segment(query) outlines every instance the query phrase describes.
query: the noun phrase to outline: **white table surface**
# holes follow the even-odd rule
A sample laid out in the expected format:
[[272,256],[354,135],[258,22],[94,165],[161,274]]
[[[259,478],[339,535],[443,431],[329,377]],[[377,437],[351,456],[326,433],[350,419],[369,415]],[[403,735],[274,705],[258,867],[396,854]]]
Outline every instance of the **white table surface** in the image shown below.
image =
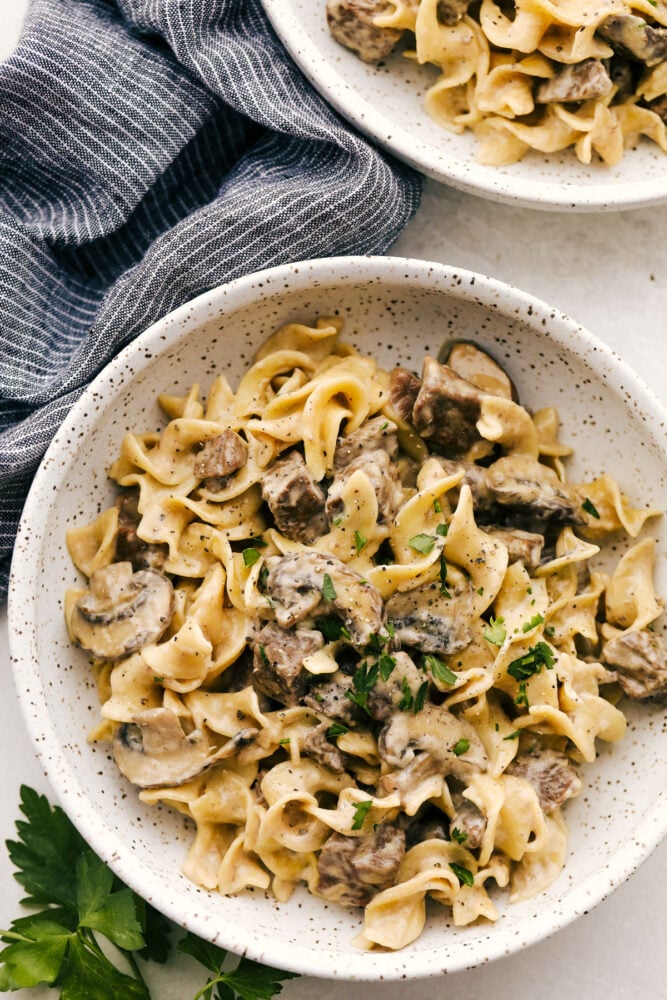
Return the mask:
[[[498,205],[429,182],[418,214],[390,252],[438,261],[479,271],[517,285],[572,316],[620,353],[664,401],[667,395],[667,206],[623,213],[557,215]],[[536,946],[477,970],[411,983],[359,984],[303,978],[286,983],[282,995],[287,1000],[324,1000],[344,996],[348,1000],[487,1000],[564,1000],[660,1000],[667,997],[667,949],[664,936],[667,889],[667,843],[662,844],[631,879],[588,915]],[[17,706],[9,661],[6,610],[0,611],[0,844],[15,834],[20,784],[26,783],[55,800],[37,763]],[[189,1000],[204,982],[203,968],[180,956],[148,976],[155,1000]],[[4,848],[0,846],[0,928],[21,914],[20,893]],[[11,51],[19,31],[26,0],[0,0],[0,60]],[[56,996],[51,990],[20,990],[12,996],[39,999]]]

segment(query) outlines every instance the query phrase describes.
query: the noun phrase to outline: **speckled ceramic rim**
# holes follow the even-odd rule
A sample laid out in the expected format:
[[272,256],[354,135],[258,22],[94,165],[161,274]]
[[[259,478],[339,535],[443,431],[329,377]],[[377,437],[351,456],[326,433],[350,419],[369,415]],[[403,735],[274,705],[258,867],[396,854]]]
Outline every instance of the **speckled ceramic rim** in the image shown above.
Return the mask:
[[[572,320],[529,295],[496,280],[461,269],[423,261],[388,257],[343,257],[284,265],[242,278],[203,294],[156,323],[127,347],[100,374],[73,407],[51,445],[36,476],[24,510],[10,584],[9,617],[10,652],[21,708],[38,756],[58,800],[94,851],[131,887],[177,923],[203,937],[210,937],[210,926],[203,918],[201,900],[174,899],[165,887],[148,882],[139,857],[105,826],[105,816],[80,808],[88,794],[55,733],[31,636],[37,635],[40,625],[35,613],[38,584],[31,569],[39,563],[39,553],[49,529],[42,512],[54,490],[60,489],[58,455],[69,450],[68,439],[81,440],[99,416],[99,404],[109,404],[150,362],[150,357],[168,350],[203,324],[215,310],[230,312],[279,289],[346,286],[366,280],[369,284],[438,289],[444,296],[473,302],[539,330],[547,327],[554,347],[605,366],[608,386],[640,401],[648,431],[661,441],[667,421],[667,413],[646,385],[606,346]],[[621,843],[607,865],[566,892],[557,913],[548,910],[528,922],[522,934],[502,935],[447,956],[434,949],[428,952],[366,953],[345,957],[344,967],[337,967],[341,957],[299,945],[286,949],[280,941],[230,924],[216,930],[216,943],[262,962],[320,978],[381,981],[422,978],[472,968],[517,951],[552,934],[586,912],[611,893],[644,861],[667,833],[667,792],[663,792],[645,813],[640,835]]]
[[444,140],[442,159],[434,166],[432,148],[415,134],[407,132],[386,116],[380,108],[366,99],[363,93],[352,87],[335,65],[331,64],[310,40],[297,15],[284,0],[261,0],[276,32],[296,63],[314,86],[339,113],[379,145],[425,175],[469,193],[483,196],[499,202],[550,211],[616,211],[662,204],[667,200],[667,164],[663,178],[637,180],[592,186],[569,182],[533,181],[522,175],[513,180],[494,169],[473,162],[463,163],[446,157]]

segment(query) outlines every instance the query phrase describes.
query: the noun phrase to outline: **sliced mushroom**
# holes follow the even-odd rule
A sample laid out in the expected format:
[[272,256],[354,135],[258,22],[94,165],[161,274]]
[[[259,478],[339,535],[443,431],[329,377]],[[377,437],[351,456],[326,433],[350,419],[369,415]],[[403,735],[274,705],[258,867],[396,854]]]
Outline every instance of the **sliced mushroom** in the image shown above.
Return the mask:
[[70,621],[70,629],[76,641],[96,658],[107,660],[120,659],[159,639],[171,622],[174,608],[174,593],[170,580],[160,572],[150,569],[133,572],[131,563],[126,561],[111,564],[94,572],[90,578],[89,589],[74,605]]
[[498,460],[488,468],[486,476],[488,485],[496,501],[505,508],[524,514],[528,514],[548,522],[568,523],[581,526],[586,522],[582,510],[583,498],[574,486],[560,481],[553,469],[529,457],[518,455],[508,455]]
[[468,341],[454,341],[447,344],[439,356],[439,360],[445,363],[462,378],[469,382],[485,393],[516,401],[518,397],[515,387],[508,375],[490,354]]
[[597,34],[607,41],[616,49],[651,67],[667,59],[667,28],[649,25],[644,18],[629,14],[616,14],[609,17],[598,27]]
[[635,630],[623,634],[605,643],[602,653],[602,659],[608,666],[616,671],[616,678],[626,695],[635,699],[662,698],[667,697],[667,650],[661,636],[646,630]]
[[[440,774],[454,774],[464,780],[487,768],[487,755],[474,727],[465,720],[460,719],[443,706],[427,703],[420,712],[396,712],[381,731],[378,740],[378,747],[381,758],[391,767],[403,770],[425,754]],[[467,745],[465,751],[455,753],[462,745],[460,741],[465,741]]]
[[390,53],[402,35],[402,31],[391,28],[378,27],[374,23],[374,18],[388,9],[389,5],[385,0],[328,0],[326,9],[328,25],[332,35],[339,43],[355,52],[365,62],[376,63]]
[[273,564],[266,581],[266,590],[272,601],[278,623],[282,628],[288,628],[309,617],[337,613],[342,619],[350,635],[350,641],[356,645],[365,645],[373,634],[379,632],[382,621],[383,602],[379,591],[335,557],[316,552],[304,551],[283,556]]
[[521,561],[529,572],[537,569],[540,564],[542,550],[546,541],[542,534],[526,531],[516,528],[508,528],[491,525],[484,527],[484,531],[493,538],[501,542],[507,547],[509,565]]
[[122,774],[132,783],[142,788],[149,788],[163,786],[169,787],[182,784],[220,760],[233,756],[253,741],[259,732],[256,728],[241,729],[219,750],[213,752],[205,735],[198,729],[186,736],[177,715],[168,709],[158,708],[147,710],[135,716],[133,722],[120,725],[114,736],[112,750],[115,761]]
[[551,78],[543,82],[537,87],[535,99],[537,103],[562,103],[587,101],[606,96],[611,92],[613,85],[605,67],[600,60],[590,58],[574,64],[565,66]]
[[474,618],[471,585],[452,585],[445,596],[439,583],[434,582],[413,590],[395,594],[386,602],[386,617],[394,626],[396,638],[402,645],[411,646],[424,652],[448,654],[456,652],[468,646],[472,638],[472,622]]

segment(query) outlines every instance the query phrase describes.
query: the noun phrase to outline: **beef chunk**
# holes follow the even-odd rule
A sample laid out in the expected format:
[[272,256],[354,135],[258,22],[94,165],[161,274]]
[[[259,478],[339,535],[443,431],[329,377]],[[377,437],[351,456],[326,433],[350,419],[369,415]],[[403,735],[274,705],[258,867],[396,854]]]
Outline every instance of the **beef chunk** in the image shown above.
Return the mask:
[[313,675],[303,668],[303,659],[323,646],[323,635],[317,630],[302,629],[294,631],[284,630],[274,623],[269,621],[258,633],[255,640],[252,682],[257,691],[287,706],[293,706],[301,701],[313,679]]
[[541,807],[546,814],[559,806],[566,800],[579,794],[582,784],[576,767],[566,754],[549,749],[518,755],[507,768],[506,773],[527,780],[536,790]]
[[332,719],[339,720],[349,725],[360,719],[363,713],[346,695],[346,691],[351,689],[350,679],[340,670],[331,675],[328,675],[327,680],[314,684],[304,698],[303,703],[314,710]]
[[591,58],[578,63],[564,66],[552,78],[541,83],[537,88],[535,99],[537,103],[570,102],[578,102],[591,100],[610,94],[613,84],[601,60]]
[[297,451],[293,451],[278,460],[265,472],[262,484],[262,495],[272,514],[279,530],[291,539],[306,544],[310,544],[329,530],[328,522],[325,512],[325,499],[323,491],[313,480],[302,455]]
[[483,394],[474,386],[459,376],[448,365],[441,365],[431,357],[426,357],[424,361],[421,386],[413,408],[413,424],[420,435],[446,452],[455,455],[465,453],[480,437],[476,427],[481,411],[480,401]]
[[361,471],[367,476],[376,495],[378,504],[378,523],[391,523],[403,501],[403,492],[398,468],[385,451],[380,449],[359,456],[337,472],[329,488],[326,506],[326,512],[330,522],[344,513],[343,490],[354,472]]
[[318,762],[336,773],[343,773],[345,769],[345,756],[335,743],[327,738],[327,733],[330,723],[324,722],[308,732],[303,743],[302,750]]
[[522,562],[528,571],[534,571],[540,564],[541,554],[545,540],[543,535],[538,533],[525,531],[517,528],[506,528],[492,525],[484,527],[484,531],[493,538],[501,542],[507,547],[510,565],[517,562]]
[[629,14],[616,14],[609,17],[598,27],[597,33],[615,49],[651,67],[667,59],[667,28],[647,24],[645,18]]
[[659,116],[666,125],[667,123],[667,94],[661,96],[650,102],[647,107]]
[[409,819],[405,827],[406,835],[406,845],[408,849],[427,840],[448,840],[448,823],[446,817],[438,810],[426,805],[416,816]]
[[646,630],[637,630],[628,632],[607,642],[603,647],[602,658],[607,665],[616,671],[618,682],[626,695],[635,699],[662,698],[667,697],[667,651],[661,637]]
[[204,480],[204,487],[214,490],[224,485],[226,477],[237,471],[247,463],[248,449],[246,442],[237,433],[230,429],[226,429],[219,435],[206,441],[201,451],[195,458],[194,469],[195,475]]
[[381,416],[364,422],[359,428],[350,434],[338,439],[334,457],[334,468],[340,469],[359,458],[377,450],[384,450],[393,461],[398,457],[398,441],[396,424]]
[[115,543],[115,562],[130,562],[135,572],[146,569],[161,570],[165,564],[169,551],[168,545],[164,543],[155,544],[145,542],[137,536],[137,529],[141,520],[141,516],[138,511],[139,490],[135,488],[119,494],[116,498],[116,506],[118,510],[118,525]]
[[486,829],[487,821],[485,816],[479,809],[476,804],[460,795],[455,797],[456,811],[450,821],[450,833],[451,839],[459,841],[466,849],[474,850],[480,847]]
[[409,423],[412,422],[412,411],[421,386],[421,380],[411,372],[399,367],[392,370],[390,377],[390,398],[392,406],[401,419]]
[[586,522],[582,511],[583,498],[572,485],[562,482],[551,468],[533,459],[519,455],[510,455],[499,459],[487,469],[486,478],[490,490],[496,501],[507,509],[545,521],[581,525]]
[[472,636],[471,626],[473,619],[471,590],[467,588],[458,593],[452,588],[449,597],[441,593],[440,584],[431,583],[419,588],[394,595],[386,602],[386,617],[394,624],[396,638],[402,645],[414,647],[426,653],[450,654],[465,648],[470,643]]
[[386,11],[389,5],[385,0],[327,0],[327,20],[332,36],[341,44],[357,53],[364,62],[376,63],[390,53],[402,35],[402,31],[391,28],[376,27],[373,19]]
[[376,893],[395,884],[401,862],[405,852],[405,832],[392,825],[384,823],[370,833],[360,837],[350,837],[335,833],[327,840],[318,857],[318,893],[328,899],[350,906],[365,906]]

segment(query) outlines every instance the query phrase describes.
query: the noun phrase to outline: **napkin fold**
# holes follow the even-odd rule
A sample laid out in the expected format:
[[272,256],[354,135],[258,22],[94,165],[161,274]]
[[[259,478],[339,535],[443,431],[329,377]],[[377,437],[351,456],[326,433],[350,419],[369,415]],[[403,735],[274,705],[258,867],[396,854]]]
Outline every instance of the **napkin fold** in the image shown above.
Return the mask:
[[308,83],[280,44],[256,0],[32,0],[17,51],[0,66],[0,599],[6,595],[11,554],[22,507],[33,476],[51,438],[82,390],[118,350],[159,317],[205,290],[263,267],[311,257],[386,252],[418,207],[422,177],[376,149],[345,124]]

